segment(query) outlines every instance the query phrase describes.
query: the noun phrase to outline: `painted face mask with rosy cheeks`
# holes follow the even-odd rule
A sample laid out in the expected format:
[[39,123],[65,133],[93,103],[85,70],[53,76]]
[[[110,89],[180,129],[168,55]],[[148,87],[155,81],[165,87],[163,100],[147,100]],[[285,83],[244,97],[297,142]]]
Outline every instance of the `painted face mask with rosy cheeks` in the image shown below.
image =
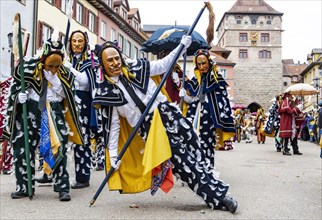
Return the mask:
[[115,48],[109,47],[105,49],[104,50],[102,53],[102,60],[105,72],[110,76],[119,76],[122,72],[122,60],[119,53],[118,52]]
[[84,49],[85,45],[85,38],[83,34],[79,32],[77,32],[72,35],[71,44],[72,49],[73,53],[77,55],[82,53]]
[[209,68],[209,62],[206,56],[204,55],[199,55],[196,60],[197,65],[198,69],[199,70],[201,74],[206,73],[208,72]]

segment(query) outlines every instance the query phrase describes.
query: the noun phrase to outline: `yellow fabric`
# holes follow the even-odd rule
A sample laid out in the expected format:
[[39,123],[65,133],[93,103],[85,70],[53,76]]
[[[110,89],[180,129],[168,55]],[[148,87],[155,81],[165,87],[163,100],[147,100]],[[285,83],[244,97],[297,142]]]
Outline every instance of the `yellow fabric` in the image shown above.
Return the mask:
[[220,129],[216,129],[216,144],[215,149],[219,149],[220,147],[224,146],[224,141],[225,141],[233,137],[234,137],[235,133],[236,132],[224,132]]
[[[159,85],[162,79],[160,75],[156,75],[158,76],[154,76],[150,78],[155,82],[157,86]],[[172,101],[169,96],[165,88],[165,86],[163,86],[160,91],[162,92],[162,94],[166,96],[168,101],[171,102],[172,102]]]
[[[144,168],[142,164],[143,156],[144,144],[143,140],[139,135],[135,135],[131,143],[121,159],[121,164],[119,169],[113,172],[113,173],[109,179],[108,184],[110,190],[120,190],[121,193],[136,193],[144,191],[151,187],[152,179],[152,173],[150,172],[143,176],[143,170]],[[120,152],[127,140],[133,129],[129,125],[124,118],[120,117],[120,123],[121,127],[119,140],[118,144]],[[106,167],[107,173],[111,167],[110,162],[108,148],[107,146],[106,155]]]
[[[65,114],[65,119],[69,126],[71,134],[68,134],[68,139],[69,141],[79,145],[82,145],[82,141],[80,137],[80,135],[77,130],[76,126],[73,122],[72,116],[70,112],[70,111],[67,110]],[[64,105],[65,107],[68,106],[66,99],[64,99]]]
[[150,128],[145,147],[145,149],[142,163],[144,167],[143,175],[144,173],[144,175],[150,172],[154,168],[161,164],[165,161],[171,158],[172,154],[169,141],[160,116],[158,109],[155,109],[153,115],[153,119]]

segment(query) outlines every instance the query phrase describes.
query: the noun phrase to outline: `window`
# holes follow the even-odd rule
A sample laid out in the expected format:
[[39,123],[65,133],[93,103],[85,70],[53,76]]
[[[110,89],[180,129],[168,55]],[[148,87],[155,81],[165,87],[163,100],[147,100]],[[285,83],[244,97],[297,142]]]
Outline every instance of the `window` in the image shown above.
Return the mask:
[[251,19],[251,24],[254,25],[256,25],[256,20],[254,18],[252,21]]
[[134,22],[134,26],[135,30],[139,31],[137,30],[139,30],[139,26],[137,22],[135,20]]
[[91,12],[89,12],[88,25],[89,30],[93,32],[95,31],[95,15]]
[[100,36],[104,39],[106,39],[106,23],[103,21],[101,21],[101,23]]
[[112,8],[112,0],[106,0],[108,6]]
[[228,78],[227,69],[221,68],[220,67],[220,72],[219,72],[225,80],[226,79]]
[[127,13],[125,9],[122,9],[122,16],[124,20],[127,20]]
[[240,49],[239,52],[239,58],[247,58],[248,57],[247,50],[245,49]]
[[287,82],[284,82],[284,83],[285,88],[288,84]]
[[267,24],[270,25],[271,25],[271,20],[267,20]]
[[61,0],[61,9],[65,14],[67,10],[67,8],[68,0]]
[[122,51],[124,49],[123,46],[124,37],[120,34],[118,37],[118,42],[121,49]]
[[52,30],[50,26],[47,26],[45,23],[43,26],[42,39],[42,41],[43,43],[49,39],[50,37],[51,39],[51,34]]
[[125,54],[129,57],[131,57],[131,42],[127,40],[126,43],[125,50]]
[[111,32],[110,40],[112,41],[116,40],[116,32],[112,27]]
[[261,41],[264,42],[269,42],[270,41],[269,37],[269,33],[262,33],[261,36]]
[[239,36],[239,41],[242,42],[247,42],[247,33],[240,33]]
[[133,59],[137,59],[139,54],[138,55],[139,51],[138,49],[135,45],[134,48],[133,55]]
[[236,18],[236,22],[237,24],[241,24],[241,21],[242,17],[241,16],[237,16]]
[[83,5],[82,5],[77,2],[76,9],[76,21],[81,24],[83,23]]
[[264,59],[271,58],[271,52],[266,50],[261,50],[263,51],[259,51],[259,58],[260,58]]

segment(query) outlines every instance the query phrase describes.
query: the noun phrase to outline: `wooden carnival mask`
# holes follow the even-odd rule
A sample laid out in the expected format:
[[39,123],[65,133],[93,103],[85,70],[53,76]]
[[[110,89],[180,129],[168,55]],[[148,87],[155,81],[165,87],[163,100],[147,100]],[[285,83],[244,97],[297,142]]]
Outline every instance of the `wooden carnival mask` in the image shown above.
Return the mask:
[[72,35],[71,40],[71,46],[72,50],[75,55],[81,54],[84,50],[86,41],[85,42],[85,38],[83,34],[79,32],[76,32]]
[[119,76],[122,72],[122,60],[119,53],[115,48],[111,47],[106,47],[102,52],[102,60],[105,72],[110,76]]

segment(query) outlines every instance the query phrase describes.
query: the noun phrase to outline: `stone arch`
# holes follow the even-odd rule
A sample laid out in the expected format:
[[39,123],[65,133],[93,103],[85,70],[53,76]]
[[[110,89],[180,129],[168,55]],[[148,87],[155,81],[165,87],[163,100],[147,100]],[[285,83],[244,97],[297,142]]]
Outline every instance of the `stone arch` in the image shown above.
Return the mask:
[[250,103],[247,107],[247,110],[248,108],[250,112],[257,112],[258,109],[262,107],[261,105],[256,102],[254,102]]

